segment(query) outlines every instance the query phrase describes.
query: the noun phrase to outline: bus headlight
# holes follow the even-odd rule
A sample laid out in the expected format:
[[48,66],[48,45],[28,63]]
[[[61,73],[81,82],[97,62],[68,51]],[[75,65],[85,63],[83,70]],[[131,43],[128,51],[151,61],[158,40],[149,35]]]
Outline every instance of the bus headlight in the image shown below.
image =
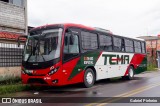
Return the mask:
[[23,68],[21,71],[22,74],[26,74],[25,70]]
[[51,75],[57,72],[59,68],[58,66],[57,68],[55,68],[51,69],[49,73],[47,74],[50,75]]
[[24,74],[32,74],[33,72],[33,70],[22,69],[21,72]]

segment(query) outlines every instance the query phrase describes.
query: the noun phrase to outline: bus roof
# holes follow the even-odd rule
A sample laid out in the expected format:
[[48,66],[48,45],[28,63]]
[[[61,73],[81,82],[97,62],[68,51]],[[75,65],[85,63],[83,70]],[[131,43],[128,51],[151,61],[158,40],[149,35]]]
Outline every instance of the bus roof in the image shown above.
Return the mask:
[[107,33],[114,36],[114,35],[120,37],[131,39],[142,41],[144,41],[144,40],[139,38],[135,38],[123,36],[112,34],[113,33],[109,31],[111,30],[101,29],[103,28],[91,27],[80,24],[70,23],[61,23],[59,24],[49,24],[37,27],[33,28],[31,31],[32,31],[44,28],[49,27],[53,27],[51,26],[55,27],[53,26],[66,27],[64,28],[69,27],[76,27],[89,30],[94,31],[100,32],[103,33]]
[[135,38],[126,36],[122,36],[113,34],[113,36],[122,37],[123,38],[135,40],[140,41],[146,41],[143,39],[139,38]]
[[37,27],[33,28],[31,31],[39,29],[48,27],[57,26],[70,27],[77,27],[86,29],[91,30],[95,30],[95,28],[86,26],[84,25],[71,23],[62,23],[60,24],[49,24]]

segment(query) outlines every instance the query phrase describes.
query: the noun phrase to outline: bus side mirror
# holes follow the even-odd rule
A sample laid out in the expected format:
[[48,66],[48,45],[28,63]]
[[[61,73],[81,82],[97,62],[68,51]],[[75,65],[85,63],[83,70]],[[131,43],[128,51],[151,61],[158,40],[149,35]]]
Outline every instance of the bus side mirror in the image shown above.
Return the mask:
[[65,45],[69,44],[68,43],[68,36],[65,36]]
[[[72,31],[69,29],[66,30],[67,35],[66,37],[65,40],[65,45],[70,44],[68,45],[73,45],[74,43],[74,37]],[[69,39],[67,39],[67,37],[68,35]]]
[[17,46],[20,47],[20,39],[21,37],[24,38],[24,42],[27,37],[27,35],[21,35],[23,36],[19,36],[17,39]]
[[73,45],[74,43],[74,37],[72,33],[70,36],[70,45]]

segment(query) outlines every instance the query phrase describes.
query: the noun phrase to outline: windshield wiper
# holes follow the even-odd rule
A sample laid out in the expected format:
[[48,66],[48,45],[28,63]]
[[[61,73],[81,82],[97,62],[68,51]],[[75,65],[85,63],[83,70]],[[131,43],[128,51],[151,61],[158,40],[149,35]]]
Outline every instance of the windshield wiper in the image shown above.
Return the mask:
[[30,58],[33,54],[33,51],[36,57],[36,60],[35,60],[37,63],[37,56],[40,54],[43,59],[43,61],[46,61],[44,57],[41,53],[40,48],[40,38],[43,39],[44,35],[45,34],[39,34],[37,41],[36,46],[33,47],[32,45],[33,49],[32,51],[31,49],[31,53],[28,58],[27,61],[28,62]]
[[39,49],[39,52],[43,59],[44,62],[45,60],[45,59],[43,55],[41,53]]
[[[40,39],[39,37],[38,44],[38,55],[39,53],[42,57],[44,62],[45,62],[45,59],[40,50]],[[43,34],[39,35],[41,36],[42,35],[43,37]]]
[[[35,48],[32,44],[31,51],[31,53],[28,58],[26,62],[28,62],[30,58],[33,54],[34,51],[36,53],[34,53],[36,56],[36,62],[37,60],[36,49],[37,49],[38,41],[37,42]],[[33,48],[33,49],[32,50],[32,48]]]
[[[36,47],[33,47],[32,45],[31,50],[31,52],[26,62],[28,62],[34,51],[35,52],[36,51]],[[33,48],[33,49],[32,51],[32,46]],[[38,43],[38,42],[37,41],[37,43]],[[37,47],[37,44],[36,45]]]

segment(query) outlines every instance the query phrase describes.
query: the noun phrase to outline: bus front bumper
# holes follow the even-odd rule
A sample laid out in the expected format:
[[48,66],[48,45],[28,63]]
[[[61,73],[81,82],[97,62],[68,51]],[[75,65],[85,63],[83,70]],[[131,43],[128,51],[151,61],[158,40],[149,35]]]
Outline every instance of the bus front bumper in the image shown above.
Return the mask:
[[23,74],[21,75],[22,79],[22,83],[25,84],[37,85],[44,86],[60,86],[64,85],[63,82],[61,82],[58,78],[54,78],[50,76],[30,76],[26,74]]

